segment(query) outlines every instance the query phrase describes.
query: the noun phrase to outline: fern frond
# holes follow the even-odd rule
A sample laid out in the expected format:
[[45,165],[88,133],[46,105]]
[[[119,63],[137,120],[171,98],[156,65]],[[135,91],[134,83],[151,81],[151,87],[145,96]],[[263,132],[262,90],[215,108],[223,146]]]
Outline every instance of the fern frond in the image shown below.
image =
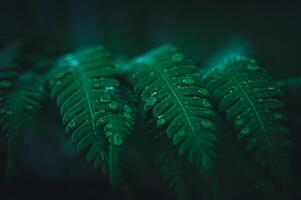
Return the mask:
[[281,101],[282,94],[281,90],[277,88],[269,75],[253,60],[242,57],[238,58],[225,63],[222,67],[215,69],[206,79],[207,87],[212,94],[214,98],[219,104],[220,110],[225,112],[227,121],[232,123],[235,131],[240,142],[244,145],[247,152],[254,156],[252,158],[263,171],[268,170],[272,176],[279,180],[285,180],[289,171],[289,150],[291,145],[290,136],[290,132],[286,126],[282,123],[286,118],[285,114],[281,111],[285,104]]
[[102,167],[103,171],[108,173],[112,186],[115,187],[122,182],[120,175],[120,167],[119,165],[121,148],[126,138],[133,130],[135,115],[133,104],[127,98],[132,98],[123,92],[130,89],[127,88],[121,88],[120,83],[114,78],[115,74],[115,70],[112,57],[101,47],[95,47],[78,51],[72,54],[67,55],[59,60],[55,69],[50,75],[50,81],[51,95],[55,98],[60,110],[67,133],[71,133],[71,140],[77,144],[77,150],[80,152],[87,149],[87,153],[86,157],[89,162],[93,162],[96,168]]
[[177,152],[177,150],[173,144],[171,143],[167,137],[164,137],[166,138],[160,140],[157,145],[157,150],[155,156],[155,163],[160,169],[160,173],[163,181],[167,183],[170,188],[176,192],[178,200],[184,200],[189,199],[188,195],[189,193],[190,192],[186,190],[186,187],[190,184],[186,182],[185,178],[186,174],[184,166],[186,161]]
[[177,147],[179,155],[186,155],[190,161],[205,170],[213,166],[215,155],[214,142],[215,144],[215,126],[211,118],[216,114],[212,111],[212,107],[208,99],[208,91],[200,84],[198,76],[199,75],[197,67],[190,61],[183,58],[183,55],[178,53],[176,49],[170,46],[164,46],[156,50],[137,59],[134,65],[134,72],[129,78],[134,85],[137,92],[141,97],[144,104],[144,110],[152,113],[158,127],[165,129],[168,136]]
[[35,117],[42,105],[47,95],[45,88],[45,82],[42,78],[37,76],[30,73],[25,74],[19,78],[18,73],[14,72],[16,71],[2,69],[0,77],[0,108],[0,124],[1,130],[7,140],[7,164],[6,175],[9,176],[15,173],[16,169],[16,161],[17,159],[19,146],[22,141],[23,136],[31,127],[35,121]]

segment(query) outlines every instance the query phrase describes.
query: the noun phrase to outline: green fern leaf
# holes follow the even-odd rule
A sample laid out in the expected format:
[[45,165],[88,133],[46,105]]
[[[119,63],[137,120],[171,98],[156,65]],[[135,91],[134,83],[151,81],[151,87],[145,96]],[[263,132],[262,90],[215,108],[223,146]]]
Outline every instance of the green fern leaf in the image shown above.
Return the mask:
[[2,133],[7,140],[7,165],[6,174],[8,177],[15,173],[16,169],[17,169],[16,164],[18,154],[18,150],[21,142],[24,135],[31,127],[35,121],[35,117],[42,105],[46,97],[45,82],[42,78],[37,76],[30,73],[25,74],[19,78],[19,75],[15,71],[6,69],[2,69],[0,73],[1,74],[0,79],[0,125]]
[[202,86],[198,80],[199,71],[193,63],[183,58],[183,55],[178,53],[176,49],[170,46],[165,46],[154,51],[139,58],[132,64],[134,71],[129,80],[135,85],[135,89],[141,96],[144,106],[145,111],[151,111],[154,117],[158,128],[164,128],[168,136],[176,146],[180,155],[186,155],[191,162],[199,166],[204,170],[212,167],[214,162],[215,154],[214,146],[215,140],[215,126],[211,118],[216,114],[212,111],[212,107],[208,99],[208,91]]
[[189,184],[186,182],[185,177],[186,172],[184,167],[186,160],[184,160],[182,156],[178,155],[176,149],[172,143],[171,143],[167,137],[165,138],[160,140],[157,145],[157,150],[155,156],[155,164],[160,167],[160,173],[163,181],[167,183],[169,187],[175,191],[177,195],[177,199],[181,200],[185,200],[190,198],[188,196],[189,190],[188,192],[186,188]]
[[286,118],[285,114],[281,111],[285,104],[280,99],[282,92],[276,87],[271,78],[255,61],[243,57],[239,57],[226,63],[222,67],[218,68],[209,74],[206,79],[207,87],[211,92],[218,103],[221,111],[225,112],[227,120],[232,123],[238,138],[244,145],[247,152],[254,154],[254,160],[263,171],[268,169],[271,175],[279,180],[285,180],[289,171],[289,149],[291,145],[290,136],[290,131],[282,123]]
[[55,69],[50,75],[50,81],[51,95],[55,98],[60,110],[67,133],[71,133],[71,140],[77,144],[77,150],[80,152],[86,150],[87,154],[86,157],[89,162],[93,162],[96,168],[102,167],[103,171],[107,172],[113,187],[122,185],[125,181],[121,180],[120,165],[119,167],[121,148],[125,141],[126,136],[130,135],[133,130],[135,115],[135,111],[132,104],[127,98],[131,98],[125,91],[129,92],[129,88],[121,88],[120,83],[114,78],[115,74],[115,70],[112,57],[101,47],[95,47],[82,50],[65,56],[59,60]]

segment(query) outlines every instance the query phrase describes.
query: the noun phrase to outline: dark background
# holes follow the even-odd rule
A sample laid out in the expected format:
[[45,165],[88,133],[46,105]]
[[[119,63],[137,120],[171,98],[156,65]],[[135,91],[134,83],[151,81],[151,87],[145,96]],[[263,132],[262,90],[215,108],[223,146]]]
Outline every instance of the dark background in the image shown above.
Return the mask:
[[[51,41],[73,48],[96,44],[103,44],[112,52],[123,57],[133,57],[167,42],[173,44],[189,58],[196,60],[202,66],[209,67],[220,62],[225,58],[241,54],[252,56],[272,74],[276,79],[282,79],[301,76],[300,56],[301,38],[301,8],[298,4],[277,2],[260,4],[252,3],[229,1],[222,3],[215,1],[202,1],[196,2],[184,1],[165,1],[161,0],[145,1],[141,0],[131,1],[71,0],[0,0],[0,48],[4,47],[11,43],[21,39],[38,38],[35,42],[36,49],[43,51],[43,44]],[[94,169],[79,158],[74,150],[74,146],[67,141],[68,136],[62,135],[63,127],[54,127],[45,129],[46,125],[41,124],[41,135],[33,138],[25,138],[25,142],[22,148],[21,166],[14,180],[13,187],[0,191],[5,199],[18,199],[22,197],[41,198],[45,199],[62,198],[109,199],[122,197],[110,190],[108,182]],[[147,189],[136,183],[136,189],[148,194],[149,199],[168,199],[158,191],[159,186],[155,185]],[[55,113],[46,110],[44,115],[50,118],[58,118]],[[147,176],[152,179],[149,184],[155,183],[159,178],[151,174]],[[291,123],[300,122],[300,117]],[[52,130],[58,132],[53,135]],[[295,131],[299,129],[292,127]]]

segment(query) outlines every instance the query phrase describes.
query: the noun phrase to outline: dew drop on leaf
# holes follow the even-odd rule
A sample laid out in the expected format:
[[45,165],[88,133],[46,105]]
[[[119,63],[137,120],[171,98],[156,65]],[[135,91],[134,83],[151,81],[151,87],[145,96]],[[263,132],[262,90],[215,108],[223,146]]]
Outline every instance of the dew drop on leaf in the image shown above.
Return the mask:
[[260,67],[256,65],[247,65],[247,69],[251,70],[256,71],[260,69]]
[[160,127],[166,123],[166,121],[163,117],[159,117],[159,119],[157,121],[157,127]]
[[239,133],[239,137],[240,139],[244,138],[249,135],[250,131],[251,130],[247,127],[243,128]]
[[126,113],[123,114],[124,117],[130,119],[132,118],[131,114],[130,114],[126,112]]
[[111,96],[108,94],[104,94],[101,98],[100,96],[100,101],[103,102],[107,102],[111,100]]
[[150,97],[147,102],[147,103],[149,106],[153,106],[157,101],[157,98],[155,97]]
[[212,125],[213,125],[211,121],[207,120],[202,120],[201,123],[203,127],[208,128],[212,127]]
[[172,57],[172,61],[174,62],[178,62],[184,59],[184,56],[181,54],[178,53],[176,54]]
[[113,128],[113,124],[111,123],[107,123],[106,128],[111,129]]
[[184,130],[182,130],[178,132],[177,135],[183,137],[181,136],[185,136],[185,134],[186,134]]
[[69,128],[74,128],[76,124],[77,123],[73,120],[69,122],[68,125]]
[[132,113],[133,111],[131,107],[127,105],[123,107],[125,108],[124,109],[126,113]]
[[119,106],[120,105],[116,102],[111,102],[109,105],[109,106],[112,110],[116,110]]
[[211,106],[210,102],[206,99],[203,99],[202,104],[204,107],[211,107]]
[[187,77],[185,78],[181,81],[185,84],[190,85],[195,83],[195,80],[194,79],[190,77]]
[[117,135],[114,135],[113,139],[113,143],[116,145],[121,145],[123,142],[123,137],[119,134],[115,134]]
[[239,118],[235,120],[235,124],[238,126],[241,126],[243,123],[244,122],[243,119]]
[[198,91],[199,93],[205,96],[208,95],[208,90],[204,88],[200,88]]

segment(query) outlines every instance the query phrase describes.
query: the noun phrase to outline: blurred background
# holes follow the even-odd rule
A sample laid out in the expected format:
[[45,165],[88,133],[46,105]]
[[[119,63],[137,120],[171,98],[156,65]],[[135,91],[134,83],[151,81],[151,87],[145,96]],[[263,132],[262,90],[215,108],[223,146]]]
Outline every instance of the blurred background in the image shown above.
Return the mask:
[[[270,3],[256,4],[253,0],[251,3],[240,1],[229,1],[222,3],[214,0],[208,1],[178,1],[160,0],[146,1],[136,0],[132,1],[116,0],[105,1],[100,0],[0,0],[0,21],[1,25],[0,44],[2,46],[19,39],[41,37],[50,40],[59,41],[60,45],[70,45],[74,48],[94,44],[103,44],[115,54],[126,56],[134,56],[165,43],[171,43],[177,46],[186,56],[199,62],[203,65],[213,65],[225,56],[232,54],[241,54],[253,56],[275,76],[281,78],[300,75],[301,69],[299,61],[301,41],[301,9],[298,4],[282,3]],[[41,41],[35,41],[38,48]]]
[[[29,65],[37,61],[36,55],[50,57],[55,57],[70,50],[90,45],[101,44],[105,46],[113,53],[124,58],[131,58],[166,43],[174,44],[187,57],[196,61],[200,66],[209,67],[216,65],[227,58],[239,55],[247,55],[253,57],[277,79],[283,79],[301,76],[300,56],[301,38],[301,8],[298,4],[280,3],[275,2],[262,4],[230,1],[222,3],[215,1],[181,1],[155,0],[151,1],[137,0],[132,1],[118,0],[103,1],[96,0],[0,0],[0,19],[1,29],[0,34],[1,62],[6,63],[4,59],[12,51],[21,45],[24,57],[22,64]],[[123,198],[120,194],[110,190],[108,182],[95,170],[83,161],[83,156],[78,156],[63,130],[57,111],[46,108],[42,114],[49,119],[47,123],[41,122],[36,128],[40,134],[33,136],[27,136],[22,147],[21,164],[19,171],[14,181],[14,187],[0,192],[0,199],[18,199],[22,197],[49,198],[71,198],[102,199]],[[139,166],[132,166],[133,175],[132,182],[136,183],[136,189],[146,194],[148,199],[170,199],[169,195],[159,190],[161,186],[157,185],[159,178],[152,170],[144,170],[150,167],[149,163],[138,160]],[[300,115],[295,111],[296,118],[292,122],[294,130],[300,130]],[[235,198],[241,199],[246,189],[242,187]],[[130,149],[132,154],[137,154],[136,160],[141,158],[137,149]],[[140,182],[134,179],[136,175],[146,181]],[[141,142],[141,146],[148,145]]]

